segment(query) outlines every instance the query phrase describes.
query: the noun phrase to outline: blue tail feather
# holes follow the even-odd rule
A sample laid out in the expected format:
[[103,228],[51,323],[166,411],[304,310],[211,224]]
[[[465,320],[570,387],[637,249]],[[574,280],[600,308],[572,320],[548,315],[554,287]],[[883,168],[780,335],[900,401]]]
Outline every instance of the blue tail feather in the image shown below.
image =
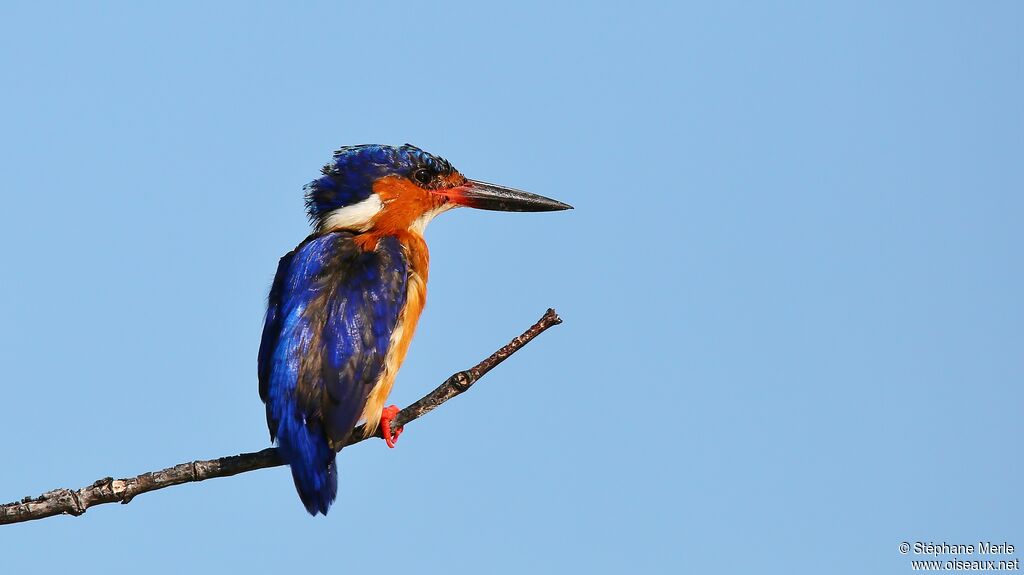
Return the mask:
[[325,436],[318,426],[311,426],[290,417],[284,417],[279,424],[277,436],[279,451],[282,457],[290,466],[297,492],[307,511],[314,516],[318,513],[327,514],[329,508],[336,498],[338,486],[335,453],[329,446]]

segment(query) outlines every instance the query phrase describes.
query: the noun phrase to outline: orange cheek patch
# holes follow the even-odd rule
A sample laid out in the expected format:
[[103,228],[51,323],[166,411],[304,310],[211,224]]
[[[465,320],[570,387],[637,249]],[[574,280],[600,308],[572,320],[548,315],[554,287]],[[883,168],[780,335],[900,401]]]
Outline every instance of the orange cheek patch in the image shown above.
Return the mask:
[[399,176],[387,176],[377,180],[373,185],[373,192],[377,194],[384,202],[406,198],[411,198],[426,192],[418,186],[407,179]]
[[384,204],[384,208],[376,218],[374,222],[373,231],[380,234],[386,234],[408,229],[421,215],[436,208],[443,202],[443,198],[432,194],[405,178],[397,176],[387,176],[376,181],[373,186],[373,190],[380,198]]

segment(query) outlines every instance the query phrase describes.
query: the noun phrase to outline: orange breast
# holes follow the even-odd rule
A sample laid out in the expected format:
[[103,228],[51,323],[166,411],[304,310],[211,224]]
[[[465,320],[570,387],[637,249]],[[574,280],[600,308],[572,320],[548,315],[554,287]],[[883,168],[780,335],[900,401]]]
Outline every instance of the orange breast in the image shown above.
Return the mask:
[[[366,423],[366,437],[376,432],[382,410],[394,383],[398,371],[405,358],[426,300],[426,286],[429,263],[429,253],[425,242],[420,234],[404,229],[387,235],[393,235],[399,240],[408,258],[409,270],[407,285],[406,303],[398,318],[396,326],[392,333],[385,359],[383,372],[371,391],[362,415]],[[383,235],[374,231],[363,235],[377,237],[364,239],[376,246],[377,240]],[[360,241],[361,235],[355,240]]]

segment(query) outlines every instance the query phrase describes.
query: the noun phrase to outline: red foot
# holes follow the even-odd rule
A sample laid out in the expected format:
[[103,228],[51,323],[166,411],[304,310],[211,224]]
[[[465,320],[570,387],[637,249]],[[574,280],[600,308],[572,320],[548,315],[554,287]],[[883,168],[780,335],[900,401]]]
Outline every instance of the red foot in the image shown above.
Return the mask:
[[402,426],[392,431],[391,427],[391,423],[400,410],[397,406],[392,405],[382,409],[380,423],[382,435],[389,448],[394,448],[397,441],[403,430]]

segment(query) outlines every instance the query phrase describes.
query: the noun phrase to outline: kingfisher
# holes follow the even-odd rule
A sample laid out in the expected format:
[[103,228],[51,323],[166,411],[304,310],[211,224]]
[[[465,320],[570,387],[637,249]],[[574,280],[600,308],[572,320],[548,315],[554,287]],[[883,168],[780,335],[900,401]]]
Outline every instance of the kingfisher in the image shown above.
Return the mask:
[[466,178],[444,159],[408,144],[398,147],[383,145],[342,146],[322,169],[320,177],[305,186],[305,204],[313,232],[294,249],[281,258],[269,294],[258,360],[259,394],[264,403],[271,440],[277,443],[279,454],[290,467],[297,493],[310,515],[326,514],[337,495],[336,453],[344,446],[360,420],[365,422],[364,433],[368,437],[379,431],[391,449],[403,429],[390,426],[399,409],[385,404],[407,352],[425,302],[429,255],[423,234],[428,223],[439,214],[460,206],[489,210],[535,212],[571,209],[567,204],[543,196]]

